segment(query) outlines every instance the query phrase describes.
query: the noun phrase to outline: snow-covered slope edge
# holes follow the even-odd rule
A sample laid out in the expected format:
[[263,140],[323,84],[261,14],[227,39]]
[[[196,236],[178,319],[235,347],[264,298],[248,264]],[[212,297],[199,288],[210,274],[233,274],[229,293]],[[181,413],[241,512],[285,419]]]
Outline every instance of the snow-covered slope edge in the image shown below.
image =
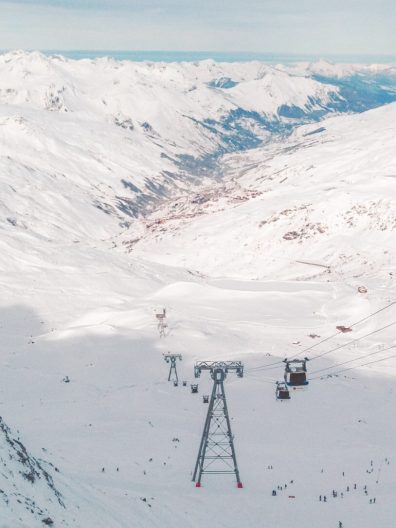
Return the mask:
[[[94,509],[91,505],[95,502],[99,503],[98,498],[94,497],[91,490],[83,487],[75,481],[70,482],[56,466],[32,455],[24,445],[19,437],[14,434],[0,416],[0,461],[1,465],[0,504],[0,526],[6,528],[10,527],[21,528],[36,526],[59,526],[80,528],[87,521],[98,526],[107,526],[110,521],[115,527],[117,520],[104,509],[99,512],[98,504]],[[47,450],[43,448],[43,456],[48,456]]]

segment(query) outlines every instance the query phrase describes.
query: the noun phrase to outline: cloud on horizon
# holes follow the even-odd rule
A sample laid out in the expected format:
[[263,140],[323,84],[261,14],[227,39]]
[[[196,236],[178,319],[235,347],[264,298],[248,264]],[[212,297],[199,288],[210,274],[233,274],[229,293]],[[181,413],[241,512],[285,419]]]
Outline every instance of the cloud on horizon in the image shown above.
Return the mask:
[[334,0],[330,2],[326,0],[222,0],[0,0],[0,49],[22,48],[31,49],[148,49],[167,50],[256,51],[282,53],[359,54],[392,54],[396,48],[396,3],[392,0],[348,0]]

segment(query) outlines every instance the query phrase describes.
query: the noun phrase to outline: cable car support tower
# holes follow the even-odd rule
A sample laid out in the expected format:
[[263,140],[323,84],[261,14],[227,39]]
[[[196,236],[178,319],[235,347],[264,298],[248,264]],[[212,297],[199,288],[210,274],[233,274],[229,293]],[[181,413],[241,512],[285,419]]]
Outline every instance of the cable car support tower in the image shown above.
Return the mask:
[[195,377],[198,378],[203,370],[208,370],[213,380],[213,386],[206,418],[192,480],[196,483],[196,487],[201,487],[201,479],[204,474],[234,474],[236,478],[238,488],[242,488],[243,486],[241,481],[235,453],[234,443],[228,411],[224,386],[224,380],[229,372],[235,372],[238,377],[243,377],[243,365],[240,361],[235,362],[231,361],[221,362],[205,362],[196,362],[194,370]]
[[180,354],[173,354],[169,353],[163,355],[165,361],[170,364],[169,374],[168,377],[168,381],[171,381],[171,379],[176,382],[177,385],[178,383],[178,377],[176,365],[176,361],[178,360],[182,360],[182,355]]

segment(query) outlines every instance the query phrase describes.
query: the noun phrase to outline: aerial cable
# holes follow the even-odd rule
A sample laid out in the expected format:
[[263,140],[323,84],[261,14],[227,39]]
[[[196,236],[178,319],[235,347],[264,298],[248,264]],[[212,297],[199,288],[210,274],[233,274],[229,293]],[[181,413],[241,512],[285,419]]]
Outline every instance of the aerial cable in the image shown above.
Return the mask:
[[312,361],[318,359],[347,346],[353,343],[357,342],[370,336],[386,329],[396,324],[396,321],[393,322],[385,326],[375,330],[369,333],[355,339],[349,341],[343,344],[336,347],[311,358],[309,359]]
[[[343,333],[341,329],[334,334],[302,350],[290,357],[291,360],[298,356],[302,355],[311,350],[317,346],[332,339],[342,333]],[[378,310],[359,320],[349,325],[349,329],[361,323],[376,315],[396,304],[396,301],[392,301],[392,302]],[[259,366],[249,369],[249,371],[264,370],[275,365],[280,365],[284,360],[278,360],[278,361],[264,365]]]
[[[329,354],[361,340],[370,336],[386,329],[396,324],[396,321],[395,321],[383,327],[373,331],[358,338],[349,341],[343,344],[336,347],[311,358],[310,357],[310,361],[321,358]],[[259,369],[257,368],[254,372],[256,373],[264,370],[272,370],[278,367],[273,367],[271,368],[265,368]],[[284,362],[279,362],[282,363]]]
[[[351,328],[363,322],[387,309],[393,305],[396,304],[396,301],[394,301],[382,308],[374,312],[354,323],[348,326],[348,328]],[[299,352],[299,355],[304,354],[308,351],[325,342],[335,337],[344,332],[342,330],[338,330],[336,333],[322,340]]]
[[332,369],[341,366],[369,357],[375,355],[382,353],[393,348],[396,348],[396,345],[392,345],[392,346],[367,354],[358,357],[344,362],[335,364],[331,366],[316,370],[316,371],[311,372],[311,374],[316,374],[316,373]]
[[[396,353],[392,355],[387,357],[361,364],[357,366],[353,367],[349,367],[340,371],[337,371],[333,373],[329,373],[328,376],[335,376],[341,373],[351,370],[355,370],[362,367],[377,363],[391,359],[396,357]],[[310,378],[310,381],[319,379],[323,378],[323,375],[318,376],[313,378]]]
[[254,374],[250,374],[250,377],[255,380],[259,381],[263,383],[267,383],[272,385],[276,383],[277,381],[276,379],[268,378],[264,378],[253,373]]

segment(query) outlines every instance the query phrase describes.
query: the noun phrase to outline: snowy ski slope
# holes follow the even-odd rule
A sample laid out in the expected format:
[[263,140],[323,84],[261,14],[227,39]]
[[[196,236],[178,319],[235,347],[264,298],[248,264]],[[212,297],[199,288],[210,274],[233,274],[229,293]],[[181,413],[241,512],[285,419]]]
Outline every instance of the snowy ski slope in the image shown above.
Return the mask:
[[[17,52],[0,56],[0,243],[1,295],[0,338],[0,528],[36,528],[48,525],[75,528],[193,528],[215,523],[218,527],[337,528],[340,520],[345,528],[395,527],[396,460],[394,408],[396,363],[395,244],[395,104],[354,115],[342,115],[328,108],[334,116],[295,128],[288,138],[261,128],[256,134],[266,142],[249,150],[227,145],[223,116],[235,107],[281,118],[278,105],[305,105],[311,95],[326,104],[339,96],[338,88],[310,78],[315,73],[336,76],[335,67],[324,64],[274,68],[257,63],[219,65],[210,61],[194,64],[136,64],[105,59],[74,61]],[[207,407],[201,401],[211,388],[209,375],[201,374],[198,396],[189,391],[196,360],[243,360],[245,377],[227,376],[226,388],[243,488],[238,490],[230,477],[204,477],[202,488],[196,489],[191,479]],[[286,402],[275,401],[275,381],[283,378],[283,358],[307,354],[311,383]],[[184,355],[177,369],[188,387],[167,382],[168,367],[161,355],[169,351]],[[165,338],[159,339],[154,313],[166,306],[169,327]],[[215,117],[218,134],[194,123]],[[200,160],[199,171],[187,169],[186,154]],[[365,318],[348,333],[337,333],[336,325],[348,326]],[[205,159],[216,151],[216,174]],[[214,80],[224,88],[208,86]],[[350,75],[341,68],[336,75]]]

